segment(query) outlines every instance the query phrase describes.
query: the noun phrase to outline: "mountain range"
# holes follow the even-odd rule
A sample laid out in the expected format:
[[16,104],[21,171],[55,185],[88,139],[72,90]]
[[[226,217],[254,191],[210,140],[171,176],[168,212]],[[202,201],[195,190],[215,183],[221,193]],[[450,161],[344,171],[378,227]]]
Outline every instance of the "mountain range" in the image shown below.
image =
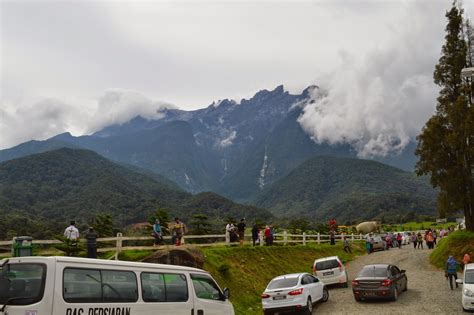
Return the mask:
[[[302,112],[301,104],[310,100],[310,93],[314,86],[310,86],[300,94],[294,95],[284,90],[283,86],[278,86],[273,91],[262,90],[249,99],[243,99],[239,102],[227,99],[216,102],[203,109],[188,111],[176,109],[167,109],[162,112],[163,119],[151,120],[138,116],[123,124],[109,126],[91,135],[75,137],[68,133],[61,134],[44,141],[30,141],[9,149],[0,151],[0,162],[64,147],[86,149],[91,150],[113,161],[137,167],[166,177],[188,192],[195,193],[206,191],[212,191],[240,202],[251,202],[265,189],[286,176],[305,161],[316,156],[325,155],[356,158],[356,152],[348,145],[332,145],[314,142],[297,121]],[[411,143],[399,155],[383,157],[377,160],[411,172],[416,161],[414,154],[415,143]]]

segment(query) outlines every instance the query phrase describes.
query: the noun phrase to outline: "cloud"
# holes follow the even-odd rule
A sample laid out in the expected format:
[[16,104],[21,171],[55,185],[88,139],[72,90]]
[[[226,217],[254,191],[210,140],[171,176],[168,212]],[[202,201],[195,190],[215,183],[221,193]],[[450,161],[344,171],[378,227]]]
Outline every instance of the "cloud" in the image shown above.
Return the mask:
[[64,132],[70,132],[77,135],[90,134],[113,124],[121,124],[139,115],[149,119],[159,119],[163,117],[162,109],[175,107],[163,102],[153,100],[136,91],[120,89],[108,89],[95,101],[85,104],[78,100],[74,101],[67,101],[51,98],[47,98],[20,105],[3,102],[0,108],[0,149],[4,149],[29,140],[43,140]]
[[[390,41],[380,40],[377,46],[362,55],[356,55],[352,52],[344,51],[339,52],[339,64],[333,72],[318,79],[318,85],[322,88],[313,90],[311,97],[298,120],[302,127],[318,143],[326,142],[331,144],[350,143],[361,157],[383,156],[402,150],[419,132],[426,121],[435,111],[437,88],[434,84],[432,78],[435,63],[441,47],[437,47],[429,29],[434,26],[429,21],[431,14],[424,14],[420,5],[407,5],[406,9],[410,11],[410,19],[407,15],[401,16],[396,33],[390,34]],[[436,28],[441,28],[440,23],[436,23]]]

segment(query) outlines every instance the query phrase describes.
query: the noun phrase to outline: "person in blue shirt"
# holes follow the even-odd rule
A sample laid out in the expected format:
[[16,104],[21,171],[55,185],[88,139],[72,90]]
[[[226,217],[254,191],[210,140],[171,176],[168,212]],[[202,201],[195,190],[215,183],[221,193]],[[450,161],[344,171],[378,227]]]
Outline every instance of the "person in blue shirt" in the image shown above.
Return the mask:
[[160,224],[160,222],[157,218],[155,221],[155,225],[154,223],[153,228],[154,246],[155,245],[161,244],[162,240],[162,232]]
[[454,258],[453,256],[449,256],[447,262],[446,260],[445,269],[445,275],[448,280],[449,277],[449,282],[451,290],[453,290],[453,282],[452,284],[453,277],[456,287],[457,288],[458,288],[458,284],[456,283],[457,277],[457,271],[458,263]]

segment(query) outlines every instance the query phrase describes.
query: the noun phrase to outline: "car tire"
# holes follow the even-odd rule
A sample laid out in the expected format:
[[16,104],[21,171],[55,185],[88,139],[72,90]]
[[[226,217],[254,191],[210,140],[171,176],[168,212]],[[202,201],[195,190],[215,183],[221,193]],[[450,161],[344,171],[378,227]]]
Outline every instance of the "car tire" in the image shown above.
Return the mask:
[[306,307],[306,309],[304,313],[310,315],[312,314],[313,306],[312,302],[311,297],[308,297]]
[[394,293],[392,297],[392,301],[397,301],[398,297],[398,291],[395,286],[394,291]]
[[361,302],[361,298],[357,297],[354,296],[354,297],[357,302]]
[[274,312],[270,310],[264,310],[264,315],[274,315]]
[[324,286],[323,291],[323,295],[320,301],[323,302],[327,302],[329,298],[329,292],[326,286],[325,288]]

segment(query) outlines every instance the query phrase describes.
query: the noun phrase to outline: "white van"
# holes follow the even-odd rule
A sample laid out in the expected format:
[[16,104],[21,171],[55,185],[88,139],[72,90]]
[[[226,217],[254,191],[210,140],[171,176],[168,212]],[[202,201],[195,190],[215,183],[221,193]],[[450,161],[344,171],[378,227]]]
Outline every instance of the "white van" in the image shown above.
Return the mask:
[[195,268],[179,266],[147,263],[103,260],[71,257],[40,257],[33,256],[12,258],[0,260],[0,315],[136,315],[157,314],[188,315],[209,315],[234,314],[233,306],[228,299],[229,289],[221,290],[214,279],[205,271]]

